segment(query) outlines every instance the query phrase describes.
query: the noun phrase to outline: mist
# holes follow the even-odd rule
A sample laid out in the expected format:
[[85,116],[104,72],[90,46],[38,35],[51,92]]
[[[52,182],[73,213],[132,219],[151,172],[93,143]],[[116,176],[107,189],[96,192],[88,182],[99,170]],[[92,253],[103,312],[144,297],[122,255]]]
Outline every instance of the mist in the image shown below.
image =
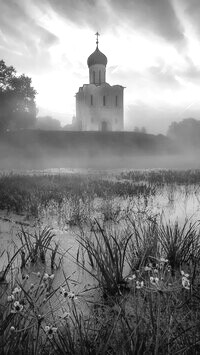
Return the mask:
[[175,169],[200,168],[200,163],[198,158],[200,150],[198,146],[185,146],[176,140],[163,135],[152,135],[143,133],[129,132],[78,132],[26,130],[15,132],[8,132],[1,136],[0,151],[0,171],[22,171],[31,170],[60,169],[64,168],[81,169],[157,169],[161,168],[168,169]]

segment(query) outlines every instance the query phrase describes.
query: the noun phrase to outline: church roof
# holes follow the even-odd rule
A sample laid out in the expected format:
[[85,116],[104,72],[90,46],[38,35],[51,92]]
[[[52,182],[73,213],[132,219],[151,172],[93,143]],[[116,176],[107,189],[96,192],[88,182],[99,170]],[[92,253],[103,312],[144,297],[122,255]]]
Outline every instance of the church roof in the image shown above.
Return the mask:
[[96,64],[101,64],[106,66],[107,64],[107,58],[99,49],[97,44],[96,50],[89,56],[87,61],[88,67],[89,67]]

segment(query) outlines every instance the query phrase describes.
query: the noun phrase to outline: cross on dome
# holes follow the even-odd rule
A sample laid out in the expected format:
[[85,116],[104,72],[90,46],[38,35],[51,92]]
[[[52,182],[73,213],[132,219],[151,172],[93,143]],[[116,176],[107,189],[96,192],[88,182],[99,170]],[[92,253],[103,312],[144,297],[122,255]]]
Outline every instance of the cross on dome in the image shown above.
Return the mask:
[[96,35],[96,42],[97,46],[95,51],[89,56],[87,61],[88,67],[90,67],[96,64],[98,64],[106,66],[107,64],[107,57],[99,50],[98,46],[99,42],[99,38],[97,38],[101,35],[98,32],[94,35]]
[[98,38],[100,35],[98,32],[98,30],[97,33],[95,35],[97,36],[96,40],[97,48],[98,46],[99,41]]

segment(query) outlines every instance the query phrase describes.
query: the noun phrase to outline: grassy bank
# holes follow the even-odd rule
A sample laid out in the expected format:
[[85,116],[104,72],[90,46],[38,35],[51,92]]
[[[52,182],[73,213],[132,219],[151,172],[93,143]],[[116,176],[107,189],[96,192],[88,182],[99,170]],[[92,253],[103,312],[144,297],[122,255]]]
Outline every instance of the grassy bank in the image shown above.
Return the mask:
[[[4,355],[49,355],[69,354],[74,355],[121,354],[198,354],[200,350],[200,245],[199,238],[200,234],[199,221],[186,219],[184,223],[164,221],[148,207],[148,201],[165,186],[184,186],[183,193],[186,197],[191,183],[199,187],[200,171],[143,171],[121,172],[117,177],[110,174],[106,176],[73,174],[63,175],[1,175],[0,180],[0,209],[19,214],[24,213],[35,218],[36,228],[21,226],[16,236],[18,242],[12,242],[9,249],[0,251],[0,353]],[[40,223],[42,216],[47,210],[51,212],[52,219],[62,215],[70,230],[76,230],[77,253],[72,255],[70,248],[60,249],[56,236],[56,231]],[[75,274],[64,267],[64,260],[71,258],[76,267],[82,272],[90,275],[92,281],[77,288],[79,281],[75,279]]]

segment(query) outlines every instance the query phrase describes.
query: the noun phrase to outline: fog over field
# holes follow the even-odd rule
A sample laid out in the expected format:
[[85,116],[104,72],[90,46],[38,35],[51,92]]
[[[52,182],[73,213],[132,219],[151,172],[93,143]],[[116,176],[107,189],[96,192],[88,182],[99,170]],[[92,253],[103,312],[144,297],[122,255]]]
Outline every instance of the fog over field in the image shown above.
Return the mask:
[[0,355],[153,355],[200,354],[200,99],[200,25],[200,0],[0,0]]

